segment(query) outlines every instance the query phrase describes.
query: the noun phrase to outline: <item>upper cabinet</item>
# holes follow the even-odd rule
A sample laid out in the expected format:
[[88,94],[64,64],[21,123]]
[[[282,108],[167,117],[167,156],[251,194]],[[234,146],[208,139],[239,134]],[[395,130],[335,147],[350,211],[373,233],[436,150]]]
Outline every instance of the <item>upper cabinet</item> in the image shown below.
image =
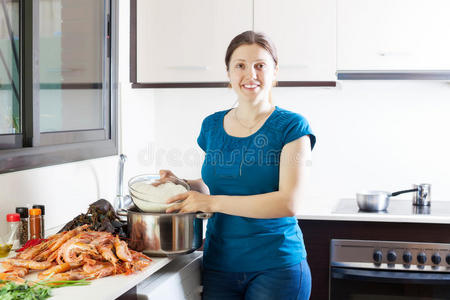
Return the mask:
[[228,0],[224,1],[214,0],[165,1],[157,0],[136,0],[136,82],[145,83],[215,82],[224,82],[228,81],[224,59],[228,44],[237,33],[252,29],[252,0]]
[[254,30],[267,33],[272,39],[277,47],[279,59],[279,68],[278,81],[336,81],[335,73],[336,69],[336,15],[335,0],[261,0],[254,0]]
[[450,37],[448,31],[450,27],[450,0],[337,0],[337,65],[338,73],[342,70],[407,71],[435,71],[450,70]]
[[184,1],[166,0],[131,0],[131,81],[134,87],[203,87],[226,86],[228,81],[224,60],[226,49],[232,38],[243,31],[252,30],[265,32],[273,39],[278,49],[280,68],[278,80],[280,86],[335,86],[336,53],[335,32],[335,0],[194,0]]

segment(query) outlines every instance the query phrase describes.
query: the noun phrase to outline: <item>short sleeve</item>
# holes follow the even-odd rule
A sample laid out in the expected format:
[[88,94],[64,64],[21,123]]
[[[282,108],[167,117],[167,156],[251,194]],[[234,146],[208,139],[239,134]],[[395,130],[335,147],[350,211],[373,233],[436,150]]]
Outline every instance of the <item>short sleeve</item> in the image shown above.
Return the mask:
[[203,151],[206,152],[206,139],[207,123],[207,119],[205,118],[202,123],[202,124],[199,136],[198,135],[197,142],[198,144]]
[[314,147],[316,142],[316,138],[312,131],[308,122],[304,117],[298,114],[292,114],[285,131],[285,135],[284,144],[290,143],[291,142],[306,135],[309,135],[311,143],[311,151]]

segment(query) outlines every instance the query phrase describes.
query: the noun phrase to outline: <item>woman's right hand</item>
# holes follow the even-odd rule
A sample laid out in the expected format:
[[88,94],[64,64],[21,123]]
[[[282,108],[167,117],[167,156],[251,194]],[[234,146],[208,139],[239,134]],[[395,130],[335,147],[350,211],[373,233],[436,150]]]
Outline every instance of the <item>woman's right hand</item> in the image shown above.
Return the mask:
[[185,182],[181,179],[176,176],[172,171],[168,170],[161,170],[159,171],[160,177],[160,179],[151,184],[157,186],[164,183],[168,182],[172,182],[176,184],[180,184],[181,183],[185,184]]

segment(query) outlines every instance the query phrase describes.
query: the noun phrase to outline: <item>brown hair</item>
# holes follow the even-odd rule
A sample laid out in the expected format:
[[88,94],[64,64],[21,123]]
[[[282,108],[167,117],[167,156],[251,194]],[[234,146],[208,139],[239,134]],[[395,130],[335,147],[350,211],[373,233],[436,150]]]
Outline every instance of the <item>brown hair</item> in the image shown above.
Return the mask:
[[249,30],[242,33],[233,38],[228,47],[226,53],[225,57],[225,61],[227,72],[229,69],[229,65],[231,57],[233,53],[236,49],[242,45],[249,45],[256,44],[260,46],[266,50],[272,57],[276,67],[278,64],[278,58],[276,48],[274,44],[268,36],[263,33],[259,33]]

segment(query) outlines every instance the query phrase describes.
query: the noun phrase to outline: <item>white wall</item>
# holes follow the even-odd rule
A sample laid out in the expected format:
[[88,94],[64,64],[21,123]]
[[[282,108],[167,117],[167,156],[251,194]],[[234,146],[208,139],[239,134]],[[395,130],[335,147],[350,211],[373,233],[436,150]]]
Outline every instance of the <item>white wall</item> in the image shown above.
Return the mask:
[[[308,118],[317,137],[317,143],[313,153],[313,172],[312,185],[305,208],[333,205],[337,199],[353,197],[356,191],[366,188],[393,191],[409,188],[411,184],[428,182],[432,184],[433,200],[450,200],[445,190],[450,180],[450,145],[447,132],[450,127],[450,119],[446,118],[450,110],[450,86],[449,82],[427,81],[343,81],[335,88],[275,88],[274,93],[275,105],[301,113]],[[232,107],[235,101],[233,92],[225,88],[207,89],[131,89],[129,82],[129,48],[127,42],[129,38],[129,5],[123,1],[120,8],[121,16],[120,35],[121,41],[120,71],[122,84],[123,151],[130,157],[126,177],[144,172],[156,172],[162,168],[172,169],[179,177],[189,178],[200,177],[202,153],[196,143],[202,119],[215,111]],[[409,199],[411,195],[403,195],[398,197]]]
[[0,175],[0,234],[6,233],[6,214],[15,212],[15,207],[22,206],[29,206],[33,204],[42,204],[46,206],[45,225],[47,229],[64,224],[80,213],[85,213],[89,204],[101,198],[112,200],[115,195],[117,156],[91,160],[10,173]]

